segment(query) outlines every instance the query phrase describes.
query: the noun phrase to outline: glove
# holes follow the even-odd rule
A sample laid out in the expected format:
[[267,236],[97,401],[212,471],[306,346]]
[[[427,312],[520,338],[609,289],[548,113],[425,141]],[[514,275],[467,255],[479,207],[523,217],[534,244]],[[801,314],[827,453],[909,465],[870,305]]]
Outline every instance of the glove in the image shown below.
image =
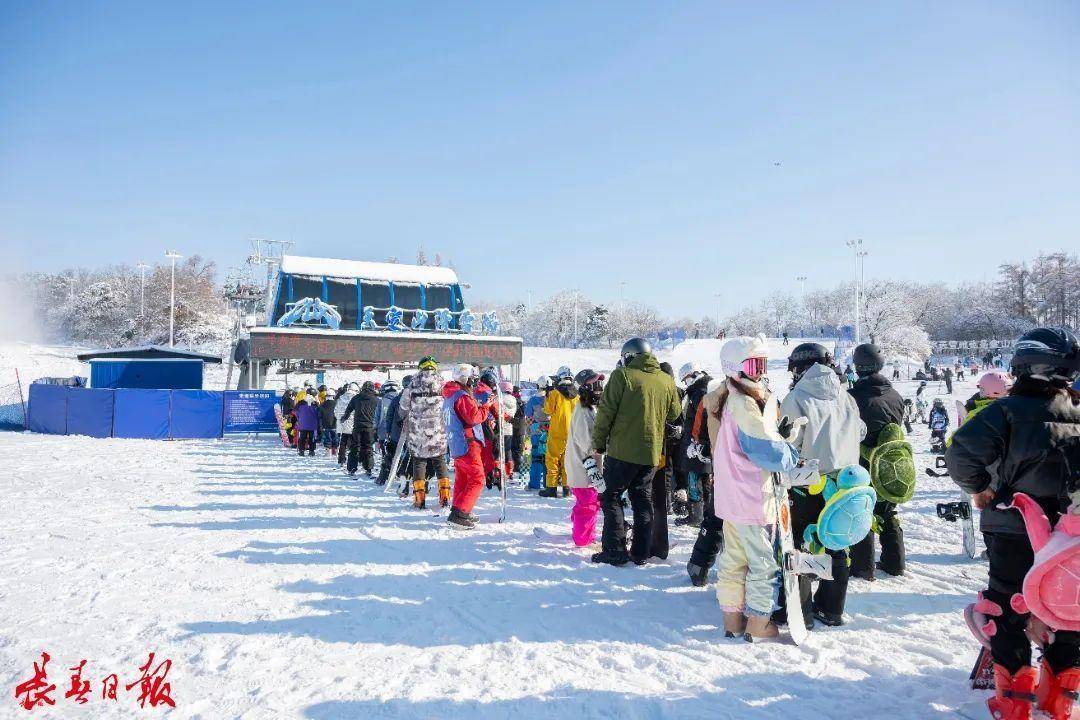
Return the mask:
[[669,431],[669,435],[670,439],[675,440],[681,439],[683,432],[682,426],[673,426]]
[[816,484],[820,481],[819,474],[819,462],[816,458],[804,462],[789,473],[787,483],[789,487],[805,487]]
[[704,449],[702,444],[695,440],[691,440],[687,447],[687,457],[691,459],[696,459],[703,462],[708,460],[704,452]]
[[603,493],[606,487],[602,474],[595,460],[592,456],[588,456],[582,462],[590,485],[599,493]]
[[688,502],[688,494],[686,489],[680,489],[676,490],[673,497],[676,502],[684,503]]

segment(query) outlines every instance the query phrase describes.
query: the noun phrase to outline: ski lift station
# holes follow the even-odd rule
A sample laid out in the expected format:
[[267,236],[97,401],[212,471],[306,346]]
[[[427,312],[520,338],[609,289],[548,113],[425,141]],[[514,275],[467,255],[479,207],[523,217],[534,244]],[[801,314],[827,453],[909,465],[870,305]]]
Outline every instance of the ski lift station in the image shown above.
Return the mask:
[[461,363],[509,368],[511,377],[517,380],[522,354],[522,339],[498,335],[499,323],[495,312],[474,315],[467,305],[458,276],[452,268],[284,255],[268,287],[265,324],[250,328],[245,357],[237,357],[245,366],[240,379],[241,387],[262,388],[267,370],[274,364],[312,372],[330,368],[371,370],[413,367],[422,356],[431,355],[442,365]]

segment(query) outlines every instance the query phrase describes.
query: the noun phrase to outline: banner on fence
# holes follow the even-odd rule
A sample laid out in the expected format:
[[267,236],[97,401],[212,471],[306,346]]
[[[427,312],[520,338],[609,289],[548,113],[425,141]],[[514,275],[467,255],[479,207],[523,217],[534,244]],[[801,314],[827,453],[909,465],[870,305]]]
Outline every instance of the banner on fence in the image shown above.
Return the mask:
[[277,432],[278,428],[273,408],[280,401],[278,392],[270,390],[246,390],[242,391],[224,391],[224,433],[265,432]]

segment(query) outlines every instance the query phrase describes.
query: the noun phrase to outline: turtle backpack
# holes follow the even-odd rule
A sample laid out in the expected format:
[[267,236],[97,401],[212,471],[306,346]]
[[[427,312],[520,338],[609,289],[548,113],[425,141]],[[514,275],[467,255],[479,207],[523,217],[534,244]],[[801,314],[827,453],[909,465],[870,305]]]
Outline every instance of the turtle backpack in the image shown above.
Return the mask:
[[861,452],[869,467],[871,483],[879,499],[896,504],[904,503],[912,498],[915,490],[916,472],[911,445],[907,442],[900,426],[895,423],[889,423],[880,432],[876,446],[868,450],[864,447]]
[[[834,551],[841,551],[862,540],[871,529],[876,495],[871,486],[871,478],[865,469],[858,465],[849,465],[833,475],[826,476],[823,486],[819,486],[825,505],[816,522],[805,529],[803,539],[810,553],[819,553],[823,548]],[[813,487],[809,490],[813,493],[819,487]]]

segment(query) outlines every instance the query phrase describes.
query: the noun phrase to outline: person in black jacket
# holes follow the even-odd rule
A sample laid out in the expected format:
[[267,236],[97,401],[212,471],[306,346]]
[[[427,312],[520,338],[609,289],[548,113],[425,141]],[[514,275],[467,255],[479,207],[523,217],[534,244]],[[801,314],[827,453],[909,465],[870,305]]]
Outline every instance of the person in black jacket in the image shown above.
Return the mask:
[[336,429],[336,418],[334,413],[335,403],[335,397],[333,392],[326,392],[325,398],[319,406],[319,415],[320,427],[324,446],[327,450],[328,454],[335,455],[338,450],[338,446],[339,438]]
[[[881,430],[890,423],[902,425],[905,412],[903,399],[881,372],[884,366],[884,356],[879,348],[871,344],[862,344],[854,349],[853,361],[858,379],[849,391],[857,403],[860,416],[866,426],[866,435],[862,442],[867,449],[875,447]],[[903,574],[905,566],[904,538],[895,504],[879,500],[875,506],[875,514],[879,520],[881,552],[881,561],[875,566],[890,575],[898,576]],[[870,531],[865,539],[850,548],[850,576],[872,581],[875,573],[874,552],[874,532]]]
[[711,484],[707,479],[712,467],[706,467],[705,461],[697,457],[689,457],[687,452],[692,438],[693,423],[702,399],[708,392],[708,386],[712,379],[707,372],[701,371],[692,363],[688,363],[679,371],[686,388],[685,395],[686,401],[682,434],[675,455],[681,471],[678,479],[685,482],[685,487],[680,487],[676,492],[676,499],[687,504],[688,512],[686,517],[675,520],[675,525],[688,525],[696,528],[701,526],[704,519],[706,491],[711,497]]
[[1031,637],[1045,638],[1046,626],[1032,615],[1017,613],[1009,600],[1022,589],[1023,579],[1034,563],[1034,553],[1020,512],[1009,508],[1017,492],[1029,496],[1053,524],[1065,512],[1079,513],[1070,503],[1080,490],[1080,394],[1069,387],[1080,372],[1080,344],[1067,330],[1040,328],[1021,336],[1011,363],[1016,380],[1006,397],[995,400],[970,418],[957,430],[944,456],[951,478],[972,496],[972,502],[982,511],[980,521],[989,560],[988,589],[982,593],[979,611],[992,616],[997,629],[988,637],[995,666],[996,696],[989,701],[991,711],[1002,717],[1030,717],[1033,694],[1050,697],[1038,707],[1054,718],[1069,718],[1080,682],[1080,632],[1057,631],[1043,647],[1042,676],[1031,666]]
[[[673,421],[665,423],[663,452],[661,460],[662,466],[655,469],[652,480],[652,493],[651,498],[653,509],[651,556],[664,560],[668,557],[669,550],[668,512],[675,469],[675,453],[679,447],[683,425],[683,414]],[[674,379],[674,370],[669,363],[663,361],[660,365],[661,370]],[[681,400],[684,391],[676,385]]]
[[353,415],[353,437],[348,451],[347,470],[350,475],[355,475],[359,461],[362,465],[366,474],[370,475],[374,464],[375,421],[376,413],[380,399],[372,382],[368,381],[363,384],[360,392],[352,398],[342,418],[343,422]]

